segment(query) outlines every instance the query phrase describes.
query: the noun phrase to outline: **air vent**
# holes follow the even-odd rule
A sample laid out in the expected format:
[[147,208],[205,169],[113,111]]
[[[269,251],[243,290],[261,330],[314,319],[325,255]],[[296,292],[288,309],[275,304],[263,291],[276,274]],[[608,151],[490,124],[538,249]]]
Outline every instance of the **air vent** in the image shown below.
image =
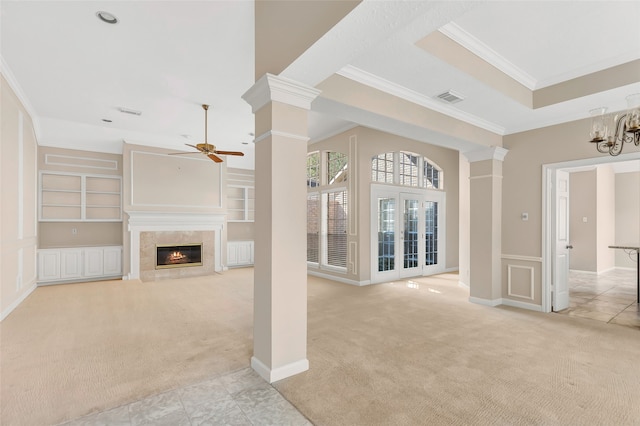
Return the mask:
[[142,113],[143,112],[139,111],[123,107],[119,107],[118,110],[123,113],[128,114],[140,116]]
[[454,92],[450,90],[435,96],[439,99],[443,101],[451,104],[459,102],[463,100],[464,98],[463,96]]

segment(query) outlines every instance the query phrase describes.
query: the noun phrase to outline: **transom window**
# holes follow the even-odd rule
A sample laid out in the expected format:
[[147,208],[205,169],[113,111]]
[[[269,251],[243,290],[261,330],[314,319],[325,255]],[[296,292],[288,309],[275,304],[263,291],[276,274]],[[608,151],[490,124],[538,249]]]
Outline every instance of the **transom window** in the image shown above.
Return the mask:
[[443,173],[441,168],[427,158],[414,153],[401,151],[399,152],[389,152],[376,155],[372,159],[371,174],[373,182],[401,185],[402,186],[420,187],[432,189],[443,189]]
[[307,185],[309,188],[318,187],[320,184],[320,157],[318,152],[314,152],[307,155]]
[[348,155],[337,152],[327,152],[327,183],[330,185],[347,181],[347,177]]

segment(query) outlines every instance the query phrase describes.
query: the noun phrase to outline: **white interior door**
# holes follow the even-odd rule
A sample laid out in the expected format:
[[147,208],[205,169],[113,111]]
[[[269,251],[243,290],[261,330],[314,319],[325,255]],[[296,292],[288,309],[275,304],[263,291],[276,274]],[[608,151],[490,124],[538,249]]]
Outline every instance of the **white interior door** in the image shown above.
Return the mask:
[[555,213],[554,260],[552,276],[553,280],[552,295],[552,310],[559,311],[569,307],[569,251],[571,247],[569,236],[569,173],[565,171],[557,170],[555,178]]

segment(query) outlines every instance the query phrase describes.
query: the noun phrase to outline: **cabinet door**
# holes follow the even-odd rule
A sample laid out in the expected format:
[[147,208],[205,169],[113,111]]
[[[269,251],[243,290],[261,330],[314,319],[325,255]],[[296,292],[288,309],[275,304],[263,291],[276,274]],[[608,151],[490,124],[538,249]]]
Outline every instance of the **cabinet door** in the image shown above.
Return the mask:
[[69,279],[80,278],[82,275],[82,250],[62,250],[60,253],[61,260],[60,261],[60,279]]
[[237,263],[240,265],[249,265],[253,263],[252,258],[252,242],[243,242],[238,244],[237,251]]
[[56,250],[42,250],[38,252],[38,277],[39,281],[45,281],[60,280],[60,251]]
[[85,248],[84,265],[84,277],[94,277],[101,276],[104,274],[103,270],[104,260],[104,250],[101,248]]
[[103,271],[105,276],[118,275],[122,273],[122,249],[119,247],[104,247],[103,266]]
[[234,242],[228,242],[228,257],[227,262],[228,266],[234,266],[238,265],[238,244]]

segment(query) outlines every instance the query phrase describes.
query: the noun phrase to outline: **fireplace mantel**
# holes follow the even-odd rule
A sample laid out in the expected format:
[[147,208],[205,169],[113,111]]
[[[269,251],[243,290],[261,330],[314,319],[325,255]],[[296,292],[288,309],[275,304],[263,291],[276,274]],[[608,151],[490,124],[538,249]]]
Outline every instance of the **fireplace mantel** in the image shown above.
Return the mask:
[[140,279],[140,233],[151,231],[214,231],[215,236],[214,241],[215,248],[214,253],[214,269],[217,273],[223,270],[222,260],[223,232],[226,218],[225,214],[206,213],[152,212],[131,212],[126,212],[128,216],[128,229],[130,236],[130,272],[123,278],[128,279]]

